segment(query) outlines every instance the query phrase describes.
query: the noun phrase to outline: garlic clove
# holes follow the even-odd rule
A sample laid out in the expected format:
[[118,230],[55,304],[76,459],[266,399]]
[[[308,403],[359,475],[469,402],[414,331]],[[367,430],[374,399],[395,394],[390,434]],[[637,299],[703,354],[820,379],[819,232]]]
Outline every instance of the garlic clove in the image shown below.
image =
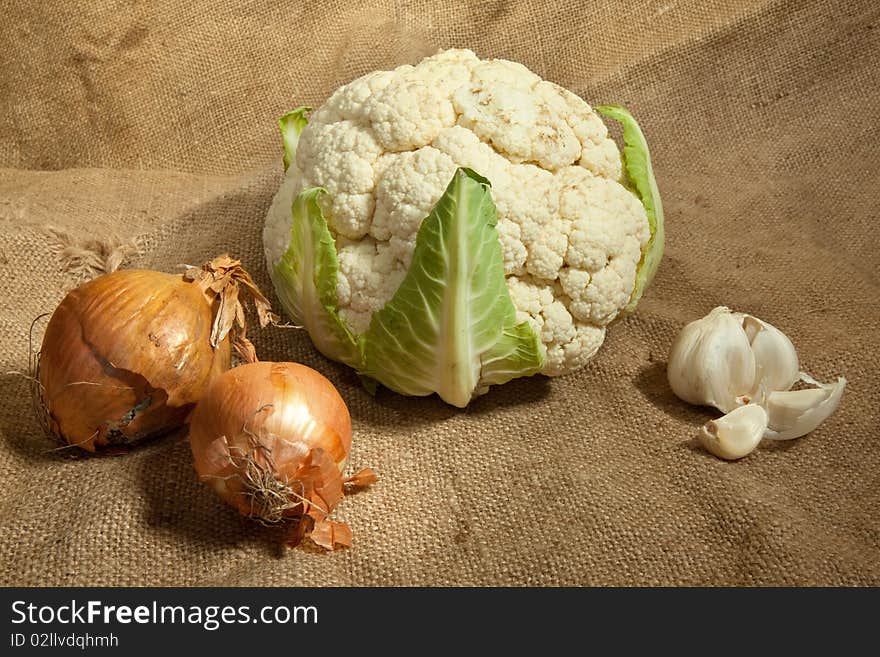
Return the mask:
[[800,437],[814,430],[837,409],[846,385],[846,379],[840,376],[836,383],[821,383],[804,373],[800,373],[800,379],[817,387],[807,389],[770,392],[765,401],[769,417],[768,426],[764,437],[775,440],[788,440]]
[[761,441],[768,423],[768,415],[764,408],[757,404],[746,404],[735,409],[718,419],[707,422],[701,429],[699,437],[701,443],[705,449],[717,457],[728,460],[740,459],[753,451]]
[[755,390],[760,385],[768,392],[779,390],[789,390],[799,378],[799,361],[794,345],[786,335],[772,325],[753,316],[742,313],[733,313],[734,317],[740,322],[749,340],[756,364],[756,373]]
[[697,405],[711,405],[726,413],[741,405],[736,399],[753,391],[756,375],[755,358],[747,335],[742,326],[742,320],[736,318],[728,308],[720,306],[715,308],[707,315],[686,325],[681,331],[672,345],[667,365],[667,376],[673,392],[684,401]]

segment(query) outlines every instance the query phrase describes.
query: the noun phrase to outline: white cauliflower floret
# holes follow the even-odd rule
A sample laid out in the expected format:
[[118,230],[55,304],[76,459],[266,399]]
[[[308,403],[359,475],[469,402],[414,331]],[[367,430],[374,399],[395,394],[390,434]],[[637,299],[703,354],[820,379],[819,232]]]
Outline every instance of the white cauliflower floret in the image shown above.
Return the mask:
[[414,238],[421,222],[442,194],[457,167],[454,161],[446,154],[432,147],[428,146],[414,151],[389,156],[381,176],[376,185],[376,206],[369,234],[379,240],[389,240],[393,235],[403,239]]
[[363,237],[369,229],[374,208],[373,189],[373,164],[382,152],[371,131],[347,120],[330,124],[314,124],[315,130],[304,130],[297,149],[296,166],[302,172],[301,188],[324,187],[328,193],[321,200],[330,227],[338,233],[353,239]]
[[604,327],[581,323],[575,320],[565,304],[565,297],[556,285],[537,281],[526,277],[510,276],[507,280],[508,291],[517,310],[517,321],[528,321],[545,346],[546,356],[542,372],[549,375],[558,375],[582,367],[596,352],[604,340]]
[[543,82],[542,86],[546,102],[565,117],[582,147],[577,164],[595,174],[615,181],[621,179],[622,171],[620,154],[614,142],[608,138],[608,130],[601,118],[578,96],[552,82]]
[[445,153],[459,166],[469,167],[491,181],[494,190],[493,199],[503,198],[498,189],[510,186],[510,177],[511,173],[510,162],[496,152],[487,144],[481,141],[472,131],[458,126],[454,126],[440,132],[432,144],[433,147]]
[[491,181],[508,290],[520,321],[528,321],[543,344],[546,356],[542,372],[554,376],[582,367],[604,342],[605,326],[621,312],[632,294],[641,253],[650,236],[644,206],[621,183],[621,157],[602,120],[576,95],[536,75],[522,65],[502,60],[482,61],[468,50],[447,50],[412,66],[371,73],[339,88],[312,116],[302,133],[295,158],[269,212],[265,230],[266,253],[271,265],[280,259],[289,243],[292,199],[303,189],[320,185],[329,192],[319,199],[337,248],[339,263],[337,287],[339,313],[356,335],[368,330],[371,316],[391,298],[407,272],[420,223],[443,194],[457,167],[468,167]]
[[542,87],[524,88],[502,85],[487,85],[479,84],[460,88],[453,97],[455,108],[459,115],[458,124],[473,131],[477,136],[513,162],[533,162],[549,170],[554,170],[575,162],[581,153],[582,147],[572,129],[560,115],[552,111],[541,95]]
[[292,218],[291,209],[295,198],[302,191],[300,171],[296,166],[290,166],[279,189],[274,197],[264,226],[263,241],[267,262],[273,264],[278,262],[287,251],[290,243]]
[[604,327],[589,324],[575,323],[576,334],[573,339],[563,344],[552,344],[547,346],[546,361],[542,371],[549,375],[560,375],[583,367],[596,353],[604,341],[605,333]]
[[350,120],[356,122],[362,121],[366,111],[365,102],[374,94],[382,90],[394,79],[394,71],[377,71],[368,74],[336,90],[324,105],[314,112],[311,117],[311,122],[319,124],[332,124],[344,120]]
[[510,221],[519,225],[523,245],[527,253],[524,270],[535,277],[553,280],[557,277],[567,247],[566,228],[558,215],[558,184],[553,174],[532,164],[508,164],[509,173],[498,187],[493,186],[493,193],[499,213],[499,224]]
[[378,142],[388,151],[395,152],[418,148],[431,142],[442,129],[455,124],[456,116],[452,103],[443,90],[413,76],[409,76],[397,82],[393,82],[380,91],[372,95],[365,103],[365,113]]
[[523,241],[520,225],[512,221],[504,221],[498,223],[496,227],[500,244],[502,249],[502,256],[504,263],[506,275],[524,273],[524,266],[528,253]]
[[568,308],[578,320],[598,325],[606,325],[625,307],[632,293],[642,248],[648,241],[650,234],[641,203],[623,187],[614,181],[595,176],[580,167],[570,167],[561,174],[560,216],[571,224],[565,261],[567,267],[560,270],[559,276],[563,291],[572,300]]
[[354,332],[358,334],[363,333],[368,327],[372,313],[380,309],[396,290],[406,273],[406,269],[395,256],[393,249],[387,244],[367,237],[357,241],[353,241],[343,238],[337,239],[337,249],[339,265],[339,274],[337,284],[340,313]]
[[448,50],[425,59],[413,68],[410,75],[437,89],[444,94],[444,98],[451,98],[454,91],[470,82],[473,67],[481,62],[474,54],[468,51]]

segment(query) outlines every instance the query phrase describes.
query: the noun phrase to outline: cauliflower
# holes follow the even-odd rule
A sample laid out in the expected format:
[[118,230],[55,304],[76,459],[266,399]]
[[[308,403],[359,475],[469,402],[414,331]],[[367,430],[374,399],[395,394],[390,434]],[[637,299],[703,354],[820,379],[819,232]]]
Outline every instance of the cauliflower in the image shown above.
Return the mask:
[[[460,407],[489,385],[536,372],[557,376],[582,367],[602,345],[607,325],[625,310],[631,310],[653,275],[662,252],[662,214],[643,135],[623,108],[600,108],[624,124],[626,178],[619,151],[599,116],[579,97],[509,60],[481,60],[469,50],[447,50],[414,65],[368,74],[339,88],[306,122],[304,107],[281,118],[288,170],[266,218],[264,242],[269,269],[283,305],[294,320],[306,326],[320,351],[405,394],[438,394]],[[483,344],[477,337],[481,316],[494,317]],[[443,383],[450,370],[469,370],[464,380]],[[494,271],[491,282],[477,276],[484,269]],[[445,318],[452,311],[462,316],[450,324]],[[485,289],[473,288],[478,278]]]

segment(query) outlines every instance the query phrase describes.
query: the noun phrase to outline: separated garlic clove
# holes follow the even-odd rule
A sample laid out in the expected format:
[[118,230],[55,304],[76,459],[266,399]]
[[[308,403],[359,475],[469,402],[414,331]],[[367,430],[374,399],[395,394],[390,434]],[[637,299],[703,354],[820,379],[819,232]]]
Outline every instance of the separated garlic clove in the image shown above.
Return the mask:
[[761,386],[767,393],[778,390],[788,390],[799,378],[800,371],[798,357],[794,346],[789,338],[782,332],[770,324],[753,316],[742,313],[732,313],[740,322],[748,338],[755,358],[756,370],[755,392]]
[[737,398],[752,392],[756,379],[756,369],[755,358],[747,335],[742,326],[742,321],[737,319],[728,308],[718,306],[703,318],[692,322],[682,329],[672,346],[667,366],[667,376],[673,392],[684,401],[697,405],[711,405],[726,413],[741,405]]
[[793,390],[770,392],[766,400],[766,407],[769,415],[768,426],[764,437],[775,440],[788,440],[800,437],[814,430],[838,408],[846,383],[845,377],[839,377],[836,383],[821,383],[804,373],[799,374],[800,379],[817,387],[792,391]]
[[737,408],[718,419],[707,422],[701,429],[699,437],[702,444],[710,453],[722,459],[731,460],[739,459],[751,453],[761,441],[768,423],[768,415],[764,408],[756,404],[747,404]]

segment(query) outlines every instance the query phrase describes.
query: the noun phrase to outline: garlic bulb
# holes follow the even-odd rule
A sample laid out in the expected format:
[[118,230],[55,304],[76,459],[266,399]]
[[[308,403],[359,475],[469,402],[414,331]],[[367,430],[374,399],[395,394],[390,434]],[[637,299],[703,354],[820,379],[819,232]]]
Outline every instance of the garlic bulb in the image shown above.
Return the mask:
[[[704,425],[700,437],[703,446],[718,457],[729,459],[741,458],[753,450],[761,439],[787,440],[802,436],[813,430],[835,411],[839,404],[847,381],[841,376],[836,383],[820,383],[801,370],[795,347],[787,336],[773,326],[755,317],[719,306],[704,317],[686,325],[673,343],[667,366],[668,379],[673,392],[681,399],[692,404],[713,406],[727,415]],[[810,389],[790,390],[797,381],[803,381],[815,387]]]
[[716,307],[704,318],[691,322],[682,329],[672,346],[667,367],[667,376],[673,391],[682,400],[697,405],[711,405],[726,413],[740,405],[736,398],[749,394],[754,387],[756,375],[755,357],[741,322],[725,307]]
[[709,421],[703,426],[699,437],[702,444],[708,451],[722,459],[735,460],[744,457],[753,451],[761,440],[767,427],[768,415],[765,409],[757,404],[746,404],[735,409],[717,420]]

